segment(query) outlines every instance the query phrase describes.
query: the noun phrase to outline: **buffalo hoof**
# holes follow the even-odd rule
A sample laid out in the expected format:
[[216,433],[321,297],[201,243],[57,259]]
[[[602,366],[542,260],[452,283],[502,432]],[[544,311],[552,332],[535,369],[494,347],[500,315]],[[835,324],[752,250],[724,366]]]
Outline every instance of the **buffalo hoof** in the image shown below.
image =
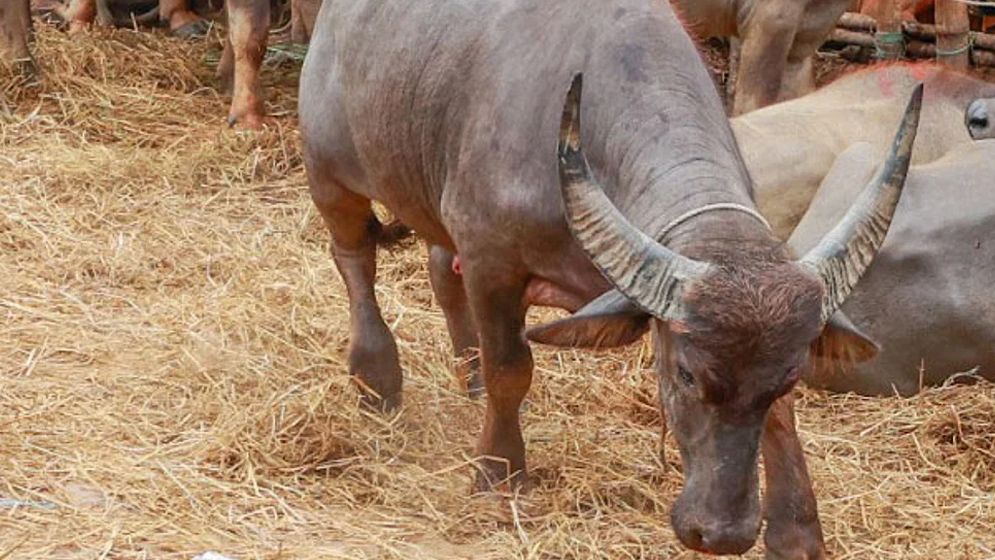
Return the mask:
[[529,478],[524,467],[509,470],[509,462],[485,458],[481,458],[476,465],[477,471],[473,485],[473,493],[494,493],[510,495],[519,492],[526,492],[529,487]]
[[797,524],[789,528],[778,529],[778,524],[771,525],[768,519],[768,528],[765,535],[766,552],[765,560],[824,560],[826,555],[819,523]]
[[402,402],[402,397],[401,393],[390,395],[381,396],[367,390],[361,390],[360,407],[364,410],[375,413],[382,414],[389,414],[395,412],[400,409]]
[[240,115],[229,115],[226,122],[230,128],[246,129],[253,130],[261,130],[268,121],[266,117],[261,114],[254,112],[248,112]]
[[197,19],[170,31],[170,33],[175,37],[183,39],[197,39],[205,37],[210,31],[212,27],[211,23],[204,19]]

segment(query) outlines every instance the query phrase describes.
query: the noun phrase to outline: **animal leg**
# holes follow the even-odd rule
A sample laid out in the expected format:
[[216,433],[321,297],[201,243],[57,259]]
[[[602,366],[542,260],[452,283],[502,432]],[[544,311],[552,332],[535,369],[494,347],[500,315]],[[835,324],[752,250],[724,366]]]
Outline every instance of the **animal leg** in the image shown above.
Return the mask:
[[527,278],[506,270],[497,270],[484,259],[477,259],[469,255],[463,255],[464,278],[473,315],[479,327],[483,375],[487,393],[487,404],[483,428],[478,442],[477,455],[481,457],[475,486],[478,491],[487,491],[507,481],[512,488],[521,488],[527,480],[524,442],[519,423],[519,408],[531,384],[533,364],[531,352],[523,334],[525,310],[522,304]]
[[440,246],[432,246],[429,250],[429,268],[431,284],[436,298],[444,313],[455,356],[457,361],[455,371],[461,386],[473,398],[483,393],[484,387],[480,372],[477,329],[470,311],[468,300],[462,279],[454,270],[453,263],[454,253]]
[[376,269],[376,242],[381,225],[372,211],[370,201],[334,183],[316,185],[312,182],[312,197],[332,235],[332,253],[337,268],[345,283],[350,303],[350,338],[348,354],[349,371],[360,385],[363,406],[386,411],[396,409],[401,403],[402,377],[395,340],[383,319],[374,292]]
[[755,17],[756,25],[750,27],[742,41],[735,88],[736,94],[733,107],[733,115],[739,115],[775,103],[779,95],[788,55],[796,33],[795,19],[790,14],[780,13],[780,8],[770,7],[769,3],[759,3]]
[[97,9],[96,0],[71,0],[67,5],[58,0],[54,0],[46,2],[39,2],[38,7],[43,10],[49,10],[69,25],[68,33],[75,34],[84,31],[92,25],[97,13]]
[[304,44],[308,43],[314,27],[317,11],[320,6],[320,0],[291,0],[291,40],[296,43]]
[[762,450],[765,468],[766,488],[764,502],[767,527],[765,535],[766,557],[770,560],[820,560],[825,558],[825,549],[816,501],[795,427],[794,404],[793,395],[789,394],[776,401],[770,410],[762,440]]
[[33,74],[35,70],[34,61],[28,46],[32,31],[29,0],[13,0],[6,14],[0,15],[0,70],[10,69],[19,74],[26,75]]
[[269,0],[228,0],[227,8],[229,28],[224,51],[219,67],[218,72],[222,79],[222,85],[231,84],[232,101],[227,122],[231,126],[239,125],[256,130],[262,126],[265,114],[262,98],[262,89],[259,77],[260,68],[266,51],[270,14]]
[[171,33],[176,36],[186,38],[202,36],[209,30],[209,23],[201,18],[191,10],[188,0],[160,0],[160,19],[168,23]]
[[779,94],[778,101],[785,101],[797,98],[812,92],[816,89],[814,72],[813,59],[812,55],[800,59],[796,59],[789,57],[785,70]]

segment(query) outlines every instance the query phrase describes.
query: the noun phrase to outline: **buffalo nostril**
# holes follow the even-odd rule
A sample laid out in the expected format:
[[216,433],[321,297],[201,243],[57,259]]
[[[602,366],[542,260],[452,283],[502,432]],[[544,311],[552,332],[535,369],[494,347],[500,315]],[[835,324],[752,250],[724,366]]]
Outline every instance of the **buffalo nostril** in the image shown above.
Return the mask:
[[704,539],[701,531],[695,528],[691,528],[685,535],[684,543],[689,549],[700,551],[705,551],[704,546]]

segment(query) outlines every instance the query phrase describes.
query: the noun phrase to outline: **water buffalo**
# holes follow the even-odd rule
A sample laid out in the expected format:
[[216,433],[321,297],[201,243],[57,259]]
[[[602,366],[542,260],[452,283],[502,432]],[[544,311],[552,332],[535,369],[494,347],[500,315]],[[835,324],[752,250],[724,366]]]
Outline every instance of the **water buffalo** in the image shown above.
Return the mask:
[[902,101],[920,81],[927,85],[922,116],[923,137],[913,153],[913,164],[922,164],[938,159],[954,146],[971,139],[991,136],[995,131],[986,123],[987,114],[983,109],[975,108],[976,117],[973,125],[965,126],[965,112],[978,97],[995,97],[995,85],[939,66],[926,64],[899,64],[875,67],[849,74],[816,92],[798,99],[778,104],[732,119],[732,127],[745,162],[753,180],[757,203],[779,237],[786,239],[808,207],[820,183],[840,153],[856,142],[870,142],[879,155],[884,154],[889,144],[892,124],[901,116]]
[[[157,4],[148,0],[68,0],[68,3],[62,0],[36,0],[37,9],[53,13],[68,24],[70,33],[90,27],[97,20],[106,25],[130,26],[134,23],[153,23],[161,21],[167,23],[172,34],[181,37],[189,37],[202,35],[209,29],[209,23],[196,14],[192,9],[191,0],[159,0]],[[150,10],[133,17],[133,12],[141,12],[151,4],[155,4]]]
[[[979,368],[979,374],[995,381],[995,302],[990,291],[995,272],[995,242],[991,239],[995,226],[995,174],[991,173],[995,152],[995,140],[962,143],[934,162],[910,169],[907,192],[901,200],[890,233],[873,265],[842,309],[859,329],[869,334],[882,348],[876,358],[858,365],[846,362],[820,363],[807,378],[808,383],[833,390],[872,394],[915,393],[922,384],[937,384],[957,373]],[[800,251],[811,247],[835,223],[858,194],[850,182],[864,180],[872,175],[876,166],[874,146],[861,142],[842,154],[789,241]]]
[[[697,51],[667,3],[656,0],[504,0],[500,2],[330,0],[321,8],[301,78],[299,119],[312,198],[331,233],[333,258],[350,295],[349,365],[367,405],[394,408],[400,403],[402,379],[396,345],[374,297],[378,224],[370,200],[379,200],[432,245],[432,283],[456,341],[479,347],[488,402],[479,443],[478,488],[526,481],[525,450],[518,409],[531,383],[533,361],[528,341],[571,346],[610,347],[632,342],[653,329],[662,409],[680,447],[686,483],[670,517],[677,536],[687,547],[713,553],[741,553],[753,545],[760,529],[757,454],[765,455],[768,556],[780,558],[824,558],[824,547],[815,500],[794,425],[792,391],[814,347],[866,354],[874,346],[854,331],[828,321],[871,261],[886,232],[904,180],[918,120],[919,91],[913,98],[885,165],[837,227],[798,261],[766,226],[751,197],[749,178],[715,89]],[[525,331],[525,309],[534,304],[581,307],[570,317]],[[575,76],[565,107],[561,103],[566,86],[579,71],[585,83]],[[454,252],[460,256],[462,276],[450,269]]]
[[32,26],[30,11],[29,0],[9,0],[0,6],[0,67],[19,67],[28,70],[34,66],[29,48]]
[[715,36],[738,37],[741,41],[739,67],[735,79],[735,98],[733,102],[733,114],[738,115],[769,105],[777,101],[795,98],[815,89],[813,66],[813,57],[852,0],[671,0],[688,27],[702,39]]
[[[224,89],[233,95],[228,118],[229,125],[255,129],[261,126],[265,117],[262,88],[259,73],[266,49],[270,18],[270,0],[228,0],[228,19],[229,27],[224,50],[218,71]],[[321,0],[291,0],[291,36],[295,42],[306,43],[310,38]]]

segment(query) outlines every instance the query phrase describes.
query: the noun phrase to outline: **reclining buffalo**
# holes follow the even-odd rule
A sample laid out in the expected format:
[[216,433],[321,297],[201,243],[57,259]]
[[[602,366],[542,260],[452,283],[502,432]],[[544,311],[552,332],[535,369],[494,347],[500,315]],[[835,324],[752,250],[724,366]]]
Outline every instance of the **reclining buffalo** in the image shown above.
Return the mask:
[[919,82],[926,85],[922,116],[922,137],[913,153],[912,165],[922,165],[938,159],[962,142],[995,136],[995,127],[988,119],[991,98],[995,98],[995,85],[939,66],[924,64],[900,64],[874,67],[846,75],[812,94],[733,118],[732,127],[745,162],[753,180],[757,203],[779,237],[786,239],[807,209],[821,182],[838,156],[856,142],[868,142],[876,155],[883,155],[889,147],[892,125],[901,116],[902,102]]
[[[319,15],[301,79],[300,118],[305,160],[313,200],[331,232],[333,257],[349,293],[351,331],[348,363],[367,405],[394,409],[401,401],[402,376],[395,342],[375,299],[376,245],[381,227],[370,206],[378,199],[432,245],[432,280],[454,340],[479,347],[488,403],[479,442],[478,489],[525,482],[528,473],[518,411],[533,377],[529,340],[564,346],[609,347],[633,342],[652,329],[662,409],[680,447],[686,484],[672,511],[672,526],[686,547],[713,553],[741,553],[753,546],[765,515],[768,556],[779,558],[824,558],[825,552],[815,499],[794,425],[792,391],[814,348],[869,357],[874,347],[846,325],[831,320],[873,258],[883,240],[903,185],[917,126],[921,89],[913,98],[885,164],[835,228],[798,259],[771,233],[752,200],[750,179],[707,70],[667,3],[636,0],[511,0],[500,2],[329,0]],[[524,331],[529,305],[559,305],[576,310],[569,318]],[[763,509],[758,499],[758,453],[765,455],[767,486]],[[450,268],[455,252],[460,256],[462,276]]]
[[[858,364],[845,361],[819,362],[807,379],[810,384],[828,389],[879,395],[916,393],[923,385],[936,385],[959,373],[974,371],[995,381],[995,306],[990,285],[995,275],[995,242],[990,238],[995,228],[995,176],[990,172],[995,156],[995,140],[961,143],[938,160],[909,169],[907,194],[902,198],[889,235],[869,272],[842,308],[852,322],[880,346],[880,351],[874,359]],[[790,244],[803,251],[816,242],[859,194],[850,181],[862,181],[874,174],[876,149],[868,143],[858,143],[842,154],[792,236]]]

